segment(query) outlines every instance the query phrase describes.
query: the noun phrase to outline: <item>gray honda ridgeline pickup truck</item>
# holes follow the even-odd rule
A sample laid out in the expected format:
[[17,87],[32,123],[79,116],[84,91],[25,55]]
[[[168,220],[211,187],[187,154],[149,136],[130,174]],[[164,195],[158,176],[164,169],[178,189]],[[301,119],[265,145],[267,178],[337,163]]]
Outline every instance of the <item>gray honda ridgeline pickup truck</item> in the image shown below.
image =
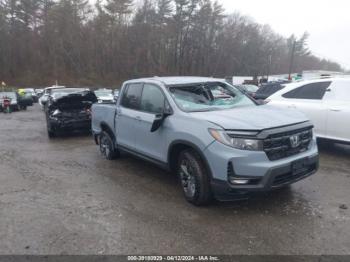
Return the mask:
[[186,199],[193,204],[201,205],[209,202],[213,197],[222,201],[236,199],[255,191],[267,191],[283,187],[314,174],[318,168],[318,151],[312,125],[304,115],[296,111],[278,109],[268,105],[259,105],[231,85],[219,79],[195,77],[157,77],[127,81],[123,85],[120,96],[116,104],[95,104],[92,108],[92,129],[95,140],[103,156],[108,159],[113,159],[119,156],[121,152],[129,153],[172,171],[178,175]]

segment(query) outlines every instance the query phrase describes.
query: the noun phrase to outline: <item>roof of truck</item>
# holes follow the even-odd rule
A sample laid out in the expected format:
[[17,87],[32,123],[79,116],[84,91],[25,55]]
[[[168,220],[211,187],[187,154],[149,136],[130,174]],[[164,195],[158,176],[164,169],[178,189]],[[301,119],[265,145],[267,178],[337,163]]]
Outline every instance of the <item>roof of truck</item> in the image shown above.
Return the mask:
[[222,79],[206,77],[201,77],[183,76],[179,76],[177,77],[160,77],[144,78],[127,81],[128,83],[133,82],[153,81],[157,81],[169,86],[174,85],[181,85],[198,83],[209,82],[223,82],[224,80]]

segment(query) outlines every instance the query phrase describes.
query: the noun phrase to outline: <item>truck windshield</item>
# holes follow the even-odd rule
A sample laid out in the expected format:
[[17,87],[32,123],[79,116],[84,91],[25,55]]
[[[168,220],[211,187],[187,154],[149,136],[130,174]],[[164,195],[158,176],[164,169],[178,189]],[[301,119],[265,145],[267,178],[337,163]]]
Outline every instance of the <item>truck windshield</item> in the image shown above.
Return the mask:
[[219,82],[217,83],[204,83],[186,86],[175,86],[169,87],[170,92],[176,103],[180,108],[182,110],[186,112],[192,112],[213,111],[217,110],[230,109],[235,107],[251,105],[255,105],[254,102],[237,89],[227,84]]

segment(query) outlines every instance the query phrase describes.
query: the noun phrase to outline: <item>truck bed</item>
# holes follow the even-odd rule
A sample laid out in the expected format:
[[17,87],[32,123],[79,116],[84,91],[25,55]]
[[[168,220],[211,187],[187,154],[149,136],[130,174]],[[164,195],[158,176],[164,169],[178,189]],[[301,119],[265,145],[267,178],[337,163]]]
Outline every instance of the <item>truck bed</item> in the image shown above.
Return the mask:
[[101,126],[103,125],[107,125],[114,133],[115,129],[114,124],[114,120],[116,112],[116,104],[94,104],[92,107],[92,132],[95,134],[99,134],[101,131]]

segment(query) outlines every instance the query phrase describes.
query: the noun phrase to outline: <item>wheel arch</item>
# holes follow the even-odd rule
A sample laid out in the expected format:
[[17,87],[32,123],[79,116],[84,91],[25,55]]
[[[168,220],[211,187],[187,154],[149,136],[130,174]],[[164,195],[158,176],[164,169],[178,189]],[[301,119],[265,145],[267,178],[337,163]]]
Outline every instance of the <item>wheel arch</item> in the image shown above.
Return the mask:
[[189,141],[183,140],[177,140],[175,141],[174,141],[170,144],[167,157],[168,167],[170,171],[175,172],[176,168],[176,166],[179,155],[183,150],[190,149],[194,150],[200,157],[203,162],[211,180],[213,178],[211,169],[209,163],[206,158],[202,151],[198,146],[193,143]]
[[[107,123],[105,122],[101,122],[100,126],[101,130],[100,135],[102,132],[106,132],[110,137],[113,141],[115,145],[116,139],[115,135],[114,133]],[[96,134],[95,136],[95,140],[98,141],[97,136],[100,134]]]

